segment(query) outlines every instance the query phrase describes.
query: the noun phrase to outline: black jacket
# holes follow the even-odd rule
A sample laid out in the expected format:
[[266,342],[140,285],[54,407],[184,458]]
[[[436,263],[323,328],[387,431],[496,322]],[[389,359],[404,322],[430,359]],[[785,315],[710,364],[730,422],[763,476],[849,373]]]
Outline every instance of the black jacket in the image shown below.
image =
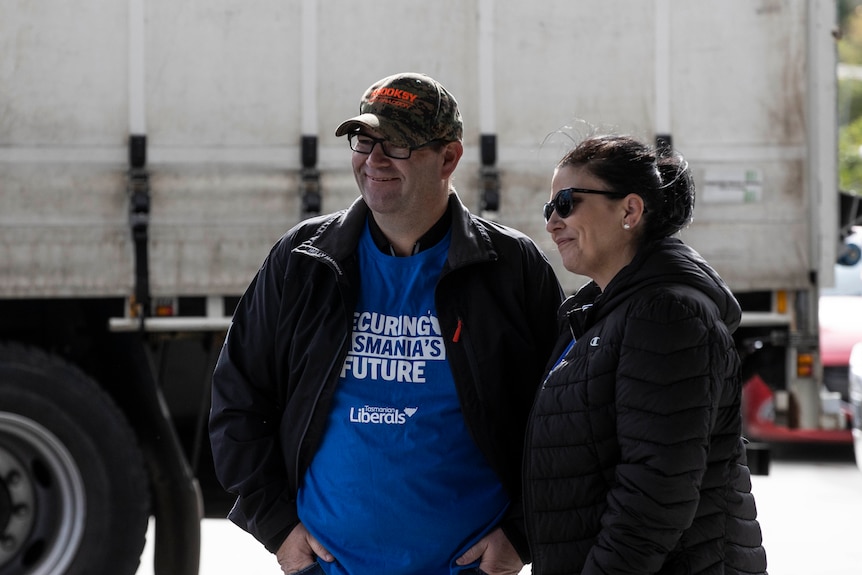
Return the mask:
[[[225,488],[239,497],[229,517],[260,541],[274,552],[297,522],[296,490],[319,444],[347,349],[360,280],[355,250],[369,210],[361,198],[345,211],[304,221],[285,234],[274,247],[239,303],[214,373],[210,433],[217,476]],[[524,559],[530,558],[523,525],[520,473],[527,415],[547,359],[558,336],[557,310],[563,295],[549,262],[526,235],[471,215],[453,192],[449,197],[452,215],[451,246],[435,295],[439,322],[446,342],[446,349],[468,429],[514,502],[502,528]]]
[[731,337],[741,318],[740,307],[724,283],[700,256],[677,239],[666,239],[641,249],[632,262],[617,274],[602,294],[594,283],[589,283],[560,307],[573,333],[560,339],[554,361],[575,335],[576,343],[562,364],[552,371],[538,394],[528,425],[528,449],[525,459],[525,498],[534,574],[764,574],[766,565],[741,435],[740,362]]

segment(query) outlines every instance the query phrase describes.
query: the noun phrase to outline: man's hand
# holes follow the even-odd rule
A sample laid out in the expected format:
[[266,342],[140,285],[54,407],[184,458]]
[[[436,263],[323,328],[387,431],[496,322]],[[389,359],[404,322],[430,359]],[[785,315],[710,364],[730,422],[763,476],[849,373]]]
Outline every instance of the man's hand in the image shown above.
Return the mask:
[[481,558],[479,569],[489,575],[517,575],[524,566],[518,554],[501,529],[498,527],[479,541],[455,561],[459,565],[467,565]]
[[276,557],[283,573],[287,575],[299,571],[313,564],[319,558],[327,562],[332,562],[334,558],[322,544],[307,531],[303,524],[299,523],[289,534],[276,553]]

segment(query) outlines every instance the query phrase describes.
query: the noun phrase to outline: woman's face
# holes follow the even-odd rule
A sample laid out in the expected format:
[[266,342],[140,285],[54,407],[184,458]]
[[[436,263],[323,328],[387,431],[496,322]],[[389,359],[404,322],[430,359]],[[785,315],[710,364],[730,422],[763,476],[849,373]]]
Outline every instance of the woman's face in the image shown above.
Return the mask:
[[[546,225],[546,229],[557,246],[565,268],[570,272],[592,278],[603,291],[607,284],[633,257],[636,251],[636,239],[634,231],[640,219],[640,212],[631,209],[633,203],[639,203],[639,197],[632,193],[622,199],[596,194],[572,192],[572,211],[563,219],[555,208]],[[610,191],[606,183],[591,174],[583,167],[564,166],[554,171],[550,196],[552,201],[559,191],[568,188],[580,188],[599,191]],[[624,228],[624,224],[629,224],[629,229]]]

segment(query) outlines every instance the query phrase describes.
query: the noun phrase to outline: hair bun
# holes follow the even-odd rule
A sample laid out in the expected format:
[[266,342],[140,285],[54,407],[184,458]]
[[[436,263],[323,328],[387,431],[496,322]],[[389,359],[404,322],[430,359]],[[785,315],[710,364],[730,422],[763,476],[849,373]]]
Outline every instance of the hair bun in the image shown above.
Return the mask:
[[690,224],[693,216],[695,193],[695,185],[687,162],[680,154],[671,152],[658,157],[656,161],[662,184],[661,189],[663,199],[660,211],[660,224],[657,230],[660,236],[665,237],[675,234]]

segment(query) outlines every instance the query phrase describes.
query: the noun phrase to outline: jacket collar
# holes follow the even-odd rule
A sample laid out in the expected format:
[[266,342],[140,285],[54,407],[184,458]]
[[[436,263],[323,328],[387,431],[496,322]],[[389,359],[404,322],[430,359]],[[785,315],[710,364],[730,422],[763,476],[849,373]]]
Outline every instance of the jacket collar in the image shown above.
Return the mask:
[[741,308],[729,288],[714,269],[693,249],[677,238],[665,238],[641,247],[631,262],[616,275],[602,292],[594,282],[587,283],[563,303],[560,309],[563,317],[567,319],[575,337],[580,337],[588,328],[621,304],[652,286],[663,284],[688,285],[702,292],[716,304],[720,317],[732,333],[741,321]]
[[[442,240],[450,229],[452,220],[451,211],[451,204],[447,204],[447,208],[444,213],[425,234],[417,240],[413,247],[413,255],[432,247]],[[374,243],[382,253],[395,256],[394,248],[384,233],[380,228],[372,214],[369,214],[367,218],[368,226],[371,237]]]
[[452,213],[452,240],[448,256],[448,265],[451,270],[475,263],[493,261],[497,260],[498,254],[488,231],[493,224],[471,214],[461,201],[454,189],[449,196],[450,209]]
[[[370,211],[361,197],[356,199],[350,207],[325,217],[309,239],[302,243],[296,250],[338,263],[352,257],[355,252]],[[447,261],[449,269],[455,269],[472,263],[497,260],[497,254],[484,222],[470,213],[453,189],[449,196],[449,210],[452,220],[451,224],[452,240]]]

